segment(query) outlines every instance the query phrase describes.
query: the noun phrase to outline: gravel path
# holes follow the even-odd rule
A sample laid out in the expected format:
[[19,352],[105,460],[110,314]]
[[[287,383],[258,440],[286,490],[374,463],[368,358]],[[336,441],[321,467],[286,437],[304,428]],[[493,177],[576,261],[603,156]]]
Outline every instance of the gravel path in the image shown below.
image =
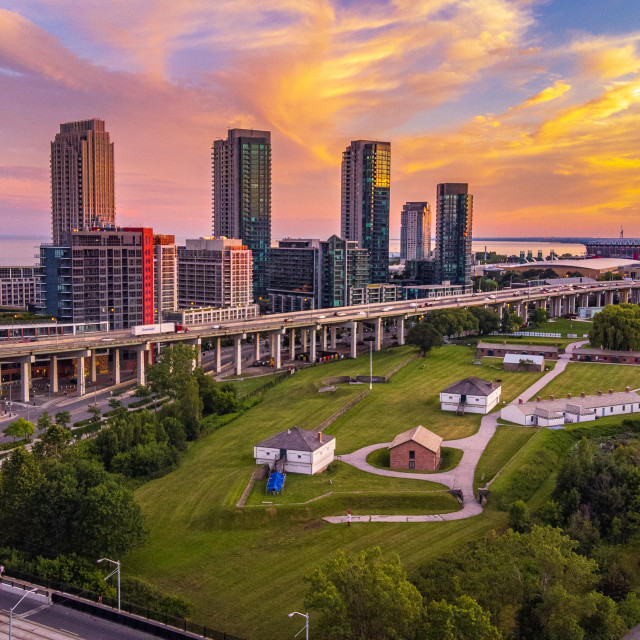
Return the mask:
[[[369,473],[391,477],[424,480],[444,484],[450,489],[461,490],[463,497],[463,508],[457,512],[433,515],[368,515],[352,516],[352,522],[431,522],[464,519],[482,513],[482,507],[474,497],[473,486],[475,470],[481,455],[495,433],[500,412],[495,412],[482,416],[481,425],[477,433],[466,438],[442,442],[442,446],[461,449],[463,453],[462,459],[454,470],[438,473],[408,473],[377,468],[367,463],[366,458],[372,451],[388,447],[390,443],[381,443],[364,447],[352,453],[338,456],[337,459]],[[589,341],[580,341],[568,345],[564,354],[560,356],[553,369],[546,374],[513,400],[511,404],[517,403],[521,399],[525,402],[534,396],[553,379],[564,371],[571,357],[571,353],[575,347],[582,345]],[[347,516],[327,516],[323,519],[332,523],[347,523]]]

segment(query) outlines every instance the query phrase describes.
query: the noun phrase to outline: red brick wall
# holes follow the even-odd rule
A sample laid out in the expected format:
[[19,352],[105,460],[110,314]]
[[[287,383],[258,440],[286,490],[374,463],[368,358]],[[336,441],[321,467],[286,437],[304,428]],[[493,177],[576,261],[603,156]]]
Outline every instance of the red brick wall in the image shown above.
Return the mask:
[[431,452],[422,446],[414,442],[407,442],[390,449],[390,467],[396,469],[409,469],[409,450],[415,451],[415,470],[435,471],[440,463],[440,450],[436,453]]

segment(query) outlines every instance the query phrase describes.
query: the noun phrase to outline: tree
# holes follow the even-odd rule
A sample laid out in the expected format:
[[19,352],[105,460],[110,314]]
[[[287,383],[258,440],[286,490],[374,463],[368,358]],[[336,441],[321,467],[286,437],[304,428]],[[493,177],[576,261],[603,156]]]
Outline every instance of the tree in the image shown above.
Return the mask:
[[142,385],[138,385],[134,391],[133,396],[138,398],[145,399],[150,397],[152,393],[148,386]]
[[21,417],[11,423],[3,430],[3,434],[7,436],[11,436],[15,439],[17,438],[24,439],[34,434],[34,426],[32,422]]
[[122,407],[122,403],[118,398],[112,397],[111,397],[108,402],[110,408],[115,411],[121,407]]
[[530,530],[531,526],[531,521],[528,508],[525,502],[521,500],[517,500],[511,504],[509,508],[508,521],[509,527],[515,531],[520,533],[524,533]]
[[55,424],[49,427],[40,437],[40,441],[34,445],[34,451],[35,455],[41,458],[61,458],[63,453],[73,438],[71,431],[59,425]]
[[606,349],[627,351],[628,350],[636,351],[640,349],[640,306],[633,304],[621,304],[619,305],[608,305],[599,313],[594,318],[589,335],[590,344],[596,348],[601,347]]
[[55,414],[55,423],[63,427],[63,428],[67,426],[71,421],[71,415],[69,411],[60,411]]
[[49,429],[53,424],[52,418],[48,412],[44,411],[37,421],[37,426],[39,431],[45,431]]
[[470,308],[470,312],[478,319],[478,330],[480,335],[486,335],[500,331],[500,318],[498,314],[491,310],[478,306]]
[[491,624],[490,615],[482,609],[476,601],[468,596],[463,595],[457,598],[453,604],[449,604],[444,600],[431,602],[427,607],[427,623],[424,636],[425,640],[500,640],[502,636],[498,629]]
[[534,326],[538,326],[546,322],[550,319],[550,314],[547,310],[542,308],[538,308],[532,312],[529,316],[529,323]]
[[520,328],[523,323],[523,318],[514,312],[509,312],[508,308],[505,308],[503,314],[501,324],[501,331],[504,333],[510,333]]
[[94,404],[94,405],[89,406],[87,410],[91,415],[92,416],[91,421],[93,423],[98,423],[100,419],[102,411],[101,410],[98,406],[99,405]]
[[182,420],[185,426],[186,435],[189,440],[195,440],[199,432],[199,423],[202,418],[203,406],[203,402],[200,396],[197,381],[191,376],[186,382],[183,392],[179,400],[179,404],[182,411]]
[[421,355],[424,356],[433,347],[442,345],[442,335],[436,330],[432,324],[421,322],[412,326],[407,333],[406,343],[416,346],[420,349]]
[[331,639],[370,640],[400,639],[412,637],[414,629],[421,619],[422,611],[422,600],[418,591],[408,580],[397,554],[384,561],[379,546],[356,554],[348,555],[341,550],[328,562],[315,570],[307,580],[309,587],[305,599],[305,606],[319,613],[318,622],[320,637]]
[[177,398],[182,396],[188,382],[192,377],[194,363],[197,356],[197,347],[179,343],[164,349],[160,361],[149,368],[148,377],[151,388],[154,393],[163,396],[167,395],[173,398]]

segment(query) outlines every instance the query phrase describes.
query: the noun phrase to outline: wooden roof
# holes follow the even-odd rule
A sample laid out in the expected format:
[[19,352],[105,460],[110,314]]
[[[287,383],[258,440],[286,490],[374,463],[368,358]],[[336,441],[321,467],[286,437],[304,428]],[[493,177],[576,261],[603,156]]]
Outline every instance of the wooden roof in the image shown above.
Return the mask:
[[397,435],[394,439],[389,448],[390,449],[410,441],[412,441],[435,453],[438,451],[443,440],[441,437],[421,426],[419,426]]

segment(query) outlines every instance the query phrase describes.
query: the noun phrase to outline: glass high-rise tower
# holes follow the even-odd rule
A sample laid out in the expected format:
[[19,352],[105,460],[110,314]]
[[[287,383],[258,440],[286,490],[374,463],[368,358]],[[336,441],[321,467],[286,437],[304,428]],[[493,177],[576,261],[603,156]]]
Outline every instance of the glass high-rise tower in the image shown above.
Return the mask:
[[452,284],[470,284],[472,280],[472,234],[473,196],[468,193],[468,183],[442,183],[437,185],[436,234],[436,277],[439,282],[448,281]]
[[407,202],[403,207],[401,214],[401,247],[400,258],[406,260],[420,260],[430,257],[431,247],[431,209],[428,202]]
[[352,142],[343,153],[342,162],[341,232],[343,239],[357,241],[360,247],[370,251],[370,283],[388,283],[389,244],[390,182],[390,142],[358,140]]
[[60,124],[60,131],[51,143],[52,236],[54,244],[69,246],[72,232],[89,230],[93,227],[113,227],[115,222],[114,171],[114,147],[106,130],[104,122],[101,118]]
[[214,141],[212,149],[213,231],[215,237],[239,238],[253,253],[253,293],[255,301],[267,295],[268,279],[267,259],[271,241],[271,147],[270,132],[244,129],[230,129],[227,139]]

